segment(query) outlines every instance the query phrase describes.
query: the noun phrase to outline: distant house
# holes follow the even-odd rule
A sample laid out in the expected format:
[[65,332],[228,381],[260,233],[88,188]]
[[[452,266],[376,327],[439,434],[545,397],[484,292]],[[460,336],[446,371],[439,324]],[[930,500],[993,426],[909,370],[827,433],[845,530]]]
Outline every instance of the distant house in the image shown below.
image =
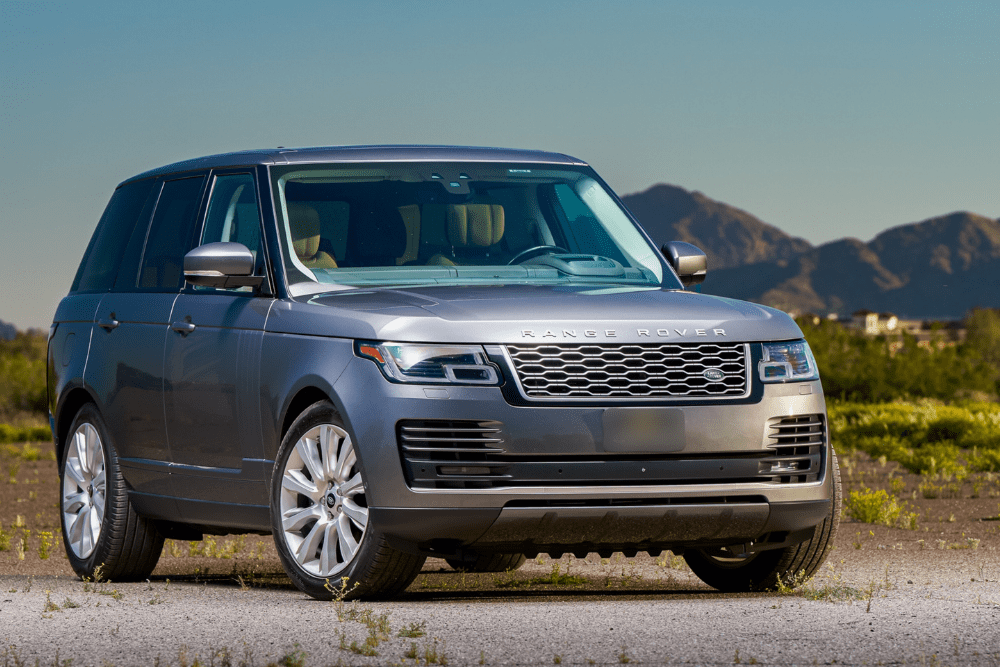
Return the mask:
[[862,309],[854,312],[849,326],[854,329],[859,330],[867,334],[872,335],[895,333],[899,326],[899,318],[894,314],[890,312],[877,313],[866,309]]

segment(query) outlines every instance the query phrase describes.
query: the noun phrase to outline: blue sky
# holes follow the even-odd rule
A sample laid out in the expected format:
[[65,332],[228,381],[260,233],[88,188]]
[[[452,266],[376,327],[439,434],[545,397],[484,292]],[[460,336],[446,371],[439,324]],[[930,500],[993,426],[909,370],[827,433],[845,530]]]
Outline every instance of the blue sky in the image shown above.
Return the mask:
[[848,235],[867,240],[885,228],[963,209],[994,217],[1000,216],[1000,3],[990,2],[538,2],[294,2],[49,3],[0,1],[0,261],[7,284],[0,296],[0,320],[46,328],[115,184],[139,171],[199,155],[256,147],[386,143],[433,143],[507,146],[561,151],[589,161],[621,195],[666,182],[698,190],[817,244]]

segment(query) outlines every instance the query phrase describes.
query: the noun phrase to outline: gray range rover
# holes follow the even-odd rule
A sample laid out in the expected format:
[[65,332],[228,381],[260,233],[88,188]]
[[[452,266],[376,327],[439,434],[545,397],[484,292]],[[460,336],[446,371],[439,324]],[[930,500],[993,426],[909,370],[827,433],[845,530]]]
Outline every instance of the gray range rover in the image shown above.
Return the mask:
[[813,573],[825,559],[840,518],[839,472],[828,436],[824,398],[814,359],[795,322],[773,309],[684,290],[704,279],[707,259],[696,247],[675,241],[659,250],[589,165],[567,155],[502,149],[404,146],[297,149],[232,153],[182,162],[131,177],[116,188],[49,332],[48,379],[51,420],[61,475],[62,532],[69,561],[79,575],[142,580],[154,569],[165,538],[195,540],[207,533],[271,533],[291,581],[311,596],[387,597],[405,590],[429,555],[474,572],[508,570],[537,554],[679,553],[707,584],[726,591],[763,589]]

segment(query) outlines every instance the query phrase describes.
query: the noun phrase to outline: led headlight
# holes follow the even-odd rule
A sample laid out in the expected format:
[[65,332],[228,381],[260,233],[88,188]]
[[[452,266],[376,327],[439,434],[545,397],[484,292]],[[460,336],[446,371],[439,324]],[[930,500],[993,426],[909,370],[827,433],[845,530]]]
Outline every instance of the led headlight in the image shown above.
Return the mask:
[[790,382],[817,380],[819,376],[817,366],[808,344],[804,339],[798,341],[763,344],[763,355],[758,367],[761,381],[767,383]]
[[357,353],[376,362],[388,379],[399,382],[418,383],[498,385],[498,375],[496,369],[488,360],[482,347],[458,345],[434,345],[403,343],[359,341],[356,345]]

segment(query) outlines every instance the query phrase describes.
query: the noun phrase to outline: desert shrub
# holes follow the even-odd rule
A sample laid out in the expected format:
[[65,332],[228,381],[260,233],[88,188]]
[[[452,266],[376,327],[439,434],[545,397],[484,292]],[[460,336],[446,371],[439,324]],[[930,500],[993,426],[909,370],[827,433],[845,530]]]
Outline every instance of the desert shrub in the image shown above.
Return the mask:
[[845,503],[845,510],[848,515],[862,522],[890,526],[897,526],[912,529],[916,528],[917,517],[916,513],[907,511],[907,504],[899,501],[884,490],[874,490],[866,489],[862,491],[851,491]]

